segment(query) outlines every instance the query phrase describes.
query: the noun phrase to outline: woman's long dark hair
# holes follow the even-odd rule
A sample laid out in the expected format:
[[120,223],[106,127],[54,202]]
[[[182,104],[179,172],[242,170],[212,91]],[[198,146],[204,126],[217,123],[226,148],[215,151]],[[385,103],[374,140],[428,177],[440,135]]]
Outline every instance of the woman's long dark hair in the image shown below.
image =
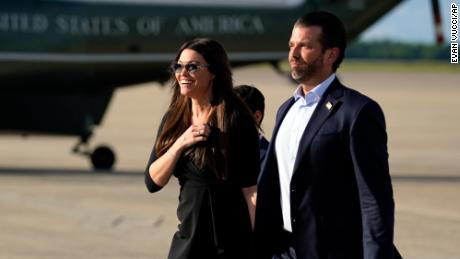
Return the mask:
[[[212,90],[211,111],[208,123],[211,127],[211,133],[206,142],[196,144],[188,150],[186,152],[192,159],[195,164],[200,168],[209,167],[216,175],[220,179],[227,179],[229,175],[229,167],[232,155],[230,136],[235,135],[231,133],[235,119],[240,109],[243,105],[233,91],[233,87],[232,74],[227,55],[221,44],[214,40],[203,38],[197,38],[183,44],[179,50],[173,62],[174,64],[178,61],[183,50],[188,49],[194,50],[201,55],[209,66],[208,69],[215,76],[212,85]],[[158,156],[164,154],[191,124],[192,113],[191,106],[191,98],[180,94],[180,88],[173,71],[171,77],[172,80],[173,96],[166,115],[162,129],[158,136],[155,147]]]

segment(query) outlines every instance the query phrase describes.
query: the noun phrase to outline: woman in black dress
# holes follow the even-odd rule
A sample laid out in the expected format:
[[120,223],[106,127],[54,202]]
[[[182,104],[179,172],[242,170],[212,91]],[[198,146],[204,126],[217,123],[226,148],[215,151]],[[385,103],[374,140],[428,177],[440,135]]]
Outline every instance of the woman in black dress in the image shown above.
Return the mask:
[[162,120],[154,146],[145,173],[146,186],[150,192],[156,192],[166,185],[172,175],[178,178],[180,186],[179,203],[177,214],[180,224],[173,237],[168,259],[204,259],[225,258],[240,259],[251,258],[252,237],[252,228],[254,221],[257,177],[259,170],[258,131],[254,119],[246,107],[233,92],[232,75],[226,52],[218,42],[208,39],[194,39],[182,45],[172,65],[173,95],[169,108]]

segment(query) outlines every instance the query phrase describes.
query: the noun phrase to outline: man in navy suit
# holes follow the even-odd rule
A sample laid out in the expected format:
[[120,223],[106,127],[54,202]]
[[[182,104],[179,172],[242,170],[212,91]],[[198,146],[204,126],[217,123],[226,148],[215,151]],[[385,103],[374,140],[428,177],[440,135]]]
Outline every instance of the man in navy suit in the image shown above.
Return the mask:
[[292,76],[299,84],[292,98],[288,99],[278,110],[275,126],[265,162],[259,178],[255,229],[257,258],[342,259],[384,259],[401,258],[393,245],[394,213],[393,191],[389,173],[385,119],[382,111],[377,103],[364,95],[341,84],[335,73],[343,59],[346,46],[346,33],[343,23],[333,14],[326,12],[313,12],[298,19],[293,28],[289,44],[289,61]]

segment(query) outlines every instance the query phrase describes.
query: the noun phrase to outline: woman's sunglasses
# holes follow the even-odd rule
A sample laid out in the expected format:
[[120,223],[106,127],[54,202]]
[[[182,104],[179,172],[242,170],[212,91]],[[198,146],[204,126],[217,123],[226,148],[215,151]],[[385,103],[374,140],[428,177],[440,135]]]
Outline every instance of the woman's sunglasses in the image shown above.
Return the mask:
[[179,63],[177,63],[172,66],[172,71],[173,69],[174,73],[180,73],[183,71],[183,67],[188,73],[192,74],[196,72],[202,67],[209,67],[209,64],[203,64],[189,63],[184,65]]

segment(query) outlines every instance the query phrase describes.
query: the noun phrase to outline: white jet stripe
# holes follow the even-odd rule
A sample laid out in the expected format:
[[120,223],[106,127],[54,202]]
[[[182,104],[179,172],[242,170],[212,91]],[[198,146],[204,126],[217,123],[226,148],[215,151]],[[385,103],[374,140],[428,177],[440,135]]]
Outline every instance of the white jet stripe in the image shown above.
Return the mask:
[[[145,53],[141,54],[116,54],[118,53],[104,54],[60,53],[35,53],[13,52],[0,52],[0,61],[40,62],[51,62],[74,63],[93,63],[116,62],[120,63],[141,62],[169,62],[174,59],[175,53],[149,54]],[[270,60],[277,60],[287,58],[287,52],[232,52],[228,54],[231,61],[247,61]]]
[[192,6],[217,6],[240,7],[256,7],[260,8],[275,7],[282,9],[291,8],[303,4],[306,0],[231,0],[233,1],[225,0],[159,0],[129,0],[131,1],[123,0],[56,0],[54,1],[63,2],[88,3],[91,4],[122,4],[131,5],[135,4],[152,5],[166,5],[185,6],[183,5]]
[[0,61],[16,61],[39,62],[52,62],[75,63],[86,63],[121,62],[160,62],[169,61],[174,58],[174,54],[105,54],[101,54],[61,53],[32,53],[10,52],[0,52]]

